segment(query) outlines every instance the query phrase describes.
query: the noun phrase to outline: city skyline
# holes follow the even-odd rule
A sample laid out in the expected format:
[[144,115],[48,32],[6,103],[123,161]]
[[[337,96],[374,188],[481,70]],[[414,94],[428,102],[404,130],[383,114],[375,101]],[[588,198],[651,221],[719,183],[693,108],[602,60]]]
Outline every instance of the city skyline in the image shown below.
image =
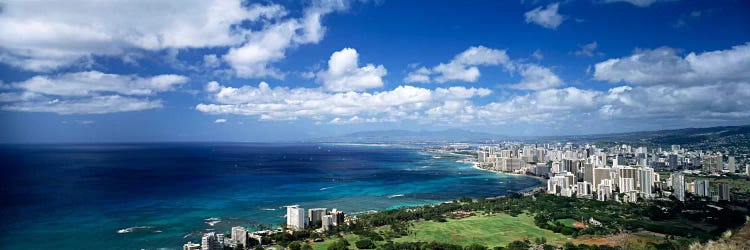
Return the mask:
[[0,118],[3,122],[0,142],[219,141],[280,141],[335,136],[361,131],[398,129],[417,130],[461,129],[511,135],[571,135],[749,124],[750,111],[750,17],[744,14],[750,7],[743,1],[617,1],[613,0],[478,2],[468,5],[447,2],[423,3],[399,1],[316,1],[300,3],[283,1],[251,2],[227,0],[213,1],[141,3],[80,1],[75,3],[5,2],[0,9]]

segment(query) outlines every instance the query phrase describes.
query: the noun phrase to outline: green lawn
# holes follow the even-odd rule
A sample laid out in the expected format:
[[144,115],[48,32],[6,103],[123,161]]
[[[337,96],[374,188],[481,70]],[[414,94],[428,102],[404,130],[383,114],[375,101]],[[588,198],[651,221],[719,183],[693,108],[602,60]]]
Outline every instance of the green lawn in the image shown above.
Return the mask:
[[[408,242],[419,241],[430,242],[435,241],[462,245],[467,246],[473,243],[478,243],[489,247],[500,246],[505,246],[512,241],[519,240],[528,239],[533,241],[535,238],[542,237],[546,238],[549,243],[560,245],[570,241],[576,243],[575,240],[564,235],[547,230],[539,228],[533,223],[533,217],[523,214],[513,217],[507,214],[497,214],[489,216],[474,216],[458,220],[449,219],[445,222],[423,221],[415,222],[411,229],[415,234],[399,238],[392,240],[395,242]],[[312,246],[316,250],[324,250],[336,239],[329,239],[324,242],[316,243]],[[351,244],[350,249],[355,249],[354,243],[359,237],[355,235],[348,234],[344,236]]]
[[[326,241],[313,243],[312,246],[314,250],[325,250],[337,239],[327,239]],[[349,248],[352,249],[357,249],[354,245],[355,242],[359,239],[358,236],[351,234],[347,234],[343,236],[350,244]]]
[[465,245],[469,245],[473,243],[479,243],[489,247],[500,246],[505,246],[512,241],[526,239],[532,240],[538,237],[545,237],[547,241],[561,244],[573,240],[566,236],[547,230],[539,228],[534,224],[533,218],[526,214],[522,214],[515,217],[503,213],[490,216],[475,216],[458,220],[449,220],[443,223],[429,221],[415,223],[413,229],[416,235],[406,236],[393,241],[424,241],[429,242],[434,241]]
[[576,221],[575,219],[567,218],[566,219],[562,219],[556,220],[565,226],[573,228],[576,228],[573,225],[574,221],[575,223]]

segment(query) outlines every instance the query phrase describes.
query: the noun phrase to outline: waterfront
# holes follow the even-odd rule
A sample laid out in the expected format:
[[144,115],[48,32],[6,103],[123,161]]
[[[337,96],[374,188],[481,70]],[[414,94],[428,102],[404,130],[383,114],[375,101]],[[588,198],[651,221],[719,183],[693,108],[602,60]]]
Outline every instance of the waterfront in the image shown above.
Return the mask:
[[[48,145],[5,145],[0,152],[7,163],[2,169],[12,178],[3,183],[2,197],[9,202],[3,206],[2,244],[7,249],[49,248],[66,249],[89,249],[178,248],[188,240],[197,241],[203,232],[211,229],[223,233],[233,226],[249,226],[260,223],[275,225],[284,221],[282,206],[296,204],[306,207],[340,208],[350,213],[440,202],[465,196],[486,197],[502,195],[512,191],[523,191],[541,185],[537,180],[527,177],[505,175],[474,169],[471,164],[458,162],[459,156],[446,155],[434,157],[417,149],[395,146],[382,146],[311,144],[177,143],[160,144]],[[46,239],[42,241],[27,240],[35,238]]]

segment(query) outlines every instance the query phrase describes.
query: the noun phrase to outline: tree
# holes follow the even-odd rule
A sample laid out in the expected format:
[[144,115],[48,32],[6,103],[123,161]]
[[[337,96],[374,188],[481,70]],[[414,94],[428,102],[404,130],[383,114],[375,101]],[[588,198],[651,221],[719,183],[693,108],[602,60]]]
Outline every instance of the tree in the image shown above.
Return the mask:
[[326,249],[331,250],[347,250],[348,248],[349,243],[344,239],[342,238],[337,239],[339,240],[334,241],[334,243],[327,247],[329,248]]
[[299,242],[295,241],[291,243],[288,246],[289,249],[292,250],[301,250],[301,244]]
[[369,239],[362,239],[355,242],[355,246],[359,249],[375,249],[376,247],[376,245]]
[[534,238],[534,243],[539,245],[547,243],[546,242],[546,238],[544,237]]
[[512,250],[525,250],[529,249],[530,245],[529,242],[521,241],[513,241],[507,245],[507,249]]
[[487,250],[487,247],[483,245],[477,243],[473,243],[465,248],[465,250]]

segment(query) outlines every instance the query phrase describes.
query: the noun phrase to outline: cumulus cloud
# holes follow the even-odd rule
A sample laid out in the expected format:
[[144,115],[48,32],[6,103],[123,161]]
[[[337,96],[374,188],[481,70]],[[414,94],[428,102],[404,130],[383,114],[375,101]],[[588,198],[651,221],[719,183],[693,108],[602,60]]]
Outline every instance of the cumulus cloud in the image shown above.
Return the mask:
[[322,83],[327,90],[340,92],[343,91],[359,91],[374,88],[378,88],[383,86],[383,82],[382,77],[387,74],[387,70],[381,65],[375,66],[372,64],[368,64],[362,67],[358,66],[359,56],[356,50],[351,48],[345,48],[332,54],[328,62],[328,69],[317,73],[317,80]]
[[480,72],[477,66],[489,66],[506,64],[510,61],[505,50],[501,50],[489,48],[482,46],[471,47],[456,56],[448,63],[442,63],[430,69],[422,67],[408,74],[404,81],[407,83],[428,83],[433,81],[441,83],[453,81],[476,82],[480,76]]
[[541,6],[529,11],[524,14],[526,23],[534,23],[548,29],[555,29],[566,19],[558,13],[559,3],[551,3],[545,7]]
[[664,47],[651,50],[641,50],[627,57],[606,60],[595,65],[594,79],[616,83],[623,82],[638,85],[656,85],[665,84],[688,85],[707,84],[717,82],[747,82],[750,77],[750,43],[735,46],[727,50],[721,50],[698,53],[692,52],[682,58],[675,49]]
[[351,119],[356,116],[355,120],[368,121],[376,121],[414,119],[418,116],[420,112],[446,101],[468,99],[479,96],[487,96],[492,92],[487,89],[458,87],[430,89],[407,86],[400,86],[392,90],[371,93],[365,92],[342,92],[330,93],[320,89],[302,88],[271,87],[266,82],[262,82],[257,86],[243,86],[238,88],[226,86],[220,86],[218,90],[209,93],[213,103],[206,104],[202,103],[197,105],[196,109],[202,112],[213,114],[231,114],[257,116],[262,120],[291,120],[301,118],[307,118],[316,120],[327,119],[332,119],[333,123],[343,123],[345,119]]
[[218,57],[214,54],[210,54],[208,55],[204,55],[203,60],[204,66],[208,68],[215,68],[219,67],[221,63]]
[[318,43],[323,37],[326,29],[322,25],[321,21],[324,16],[332,12],[347,9],[348,5],[347,1],[332,0],[330,1],[317,1],[310,7],[305,10],[303,16],[299,18],[290,18],[268,25],[259,31],[250,33],[247,42],[238,47],[233,47],[222,57],[232,68],[238,77],[249,78],[271,77],[278,78],[283,78],[284,74],[269,64],[284,59],[288,49],[301,45]]
[[0,102],[7,103],[1,107],[5,111],[52,112],[60,114],[100,114],[158,108],[162,106],[160,99],[152,100],[140,96],[153,96],[160,92],[171,91],[188,82],[188,77],[169,74],[150,77],[141,77],[133,75],[126,75],[108,74],[96,71],[89,71],[49,76],[36,76],[22,82],[10,83],[6,92],[0,93]]
[[227,119],[219,118],[221,119],[217,119],[213,122],[216,123],[226,123],[227,121]]
[[0,61],[26,70],[39,71],[47,71],[66,66],[93,56],[125,56],[130,49],[152,51],[166,49],[186,49],[236,45],[244,42],[246,36],[256,33],[247,28],[245,24],[260,24],[274,20],[288,14],[282,6],[253,4],[245,7],[240,0],[224,0],[206,1],[200,0],[144,2],[130,1],[103,1],[75,0],[60,2],[15,1],[4,3],[2,15],[0,15]]
[[564,85],[564,81],[549,69],[545,67],[534,64],[523,64],[516,67],[522,77],[522,81],[520,83],[509,85],[508,87],[517,89],[530,90],[542,90],[554,88]]

